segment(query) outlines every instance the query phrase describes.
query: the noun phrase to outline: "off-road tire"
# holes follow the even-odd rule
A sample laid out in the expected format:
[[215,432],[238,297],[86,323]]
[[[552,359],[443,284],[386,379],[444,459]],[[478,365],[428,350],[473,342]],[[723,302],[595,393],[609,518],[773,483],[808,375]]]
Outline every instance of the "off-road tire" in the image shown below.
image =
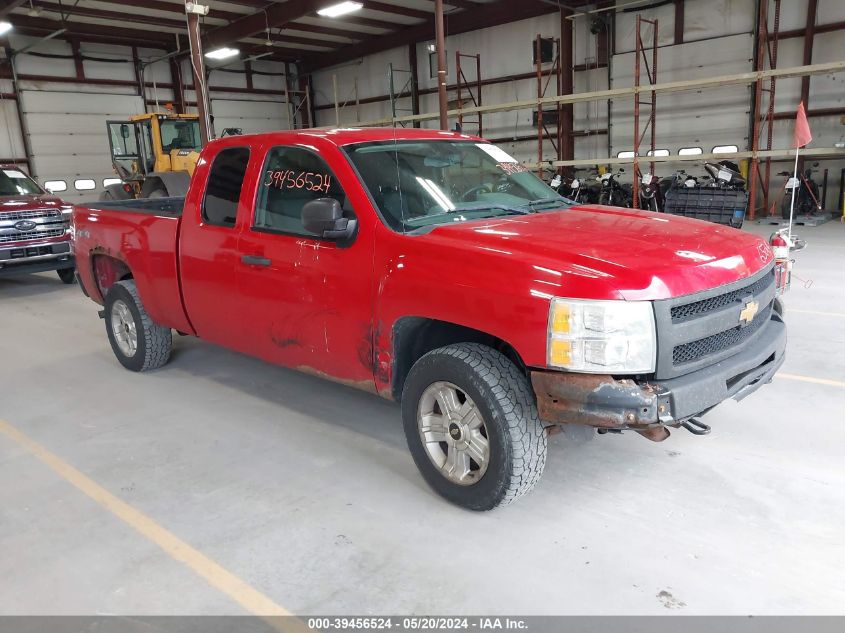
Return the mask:
[[56,272],[61,282],[67,285],[74,284],[76,280],[75,277],[75,268],[65,268],[56,270]]
[[[489,347],[473,343],[460,343],[433,350],[420,358],[411,369],[405,382],[402,397],[403,426],[411,454],[424,479],[438,493],[453,503],[472,510],[484,511],[512,503],[533,489],[543,473],[547,451],[547,436],[538,415],[532,390],[525,375],[503,354]],[[429,459],[420,436],[417,417],[420,399],[426,388],[439,381],[449,381],[471,397],[483,417],[490,447],[489,465],[483,476],[473,485],[461,485],[449,481]]]
[[[127,369],[137,372],[143,372],[159,368],[169,362],[172,346],[172,333],[170,329],[159,325],[153,322],[144,308],[133,280],[124,280],[116,283],[110,288],[105,298],[105,321],[107,333],[112,349],[119,362]],[[118,300],[122,300],[127,306],[134,319],[137,333],[137,347],[133,356],[128,356],[122,352],[115,339],[111,322],[113,304]]]

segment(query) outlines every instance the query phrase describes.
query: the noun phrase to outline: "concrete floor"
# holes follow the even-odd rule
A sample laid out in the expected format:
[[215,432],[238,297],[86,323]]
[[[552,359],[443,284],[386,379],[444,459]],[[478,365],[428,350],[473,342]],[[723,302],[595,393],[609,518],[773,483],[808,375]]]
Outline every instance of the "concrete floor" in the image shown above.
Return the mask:
[[[845,459],[845,386],[845,285],[845,224],[800,230],[811,246],[798,256],[797,276],[814,282],[806,289],[797,278],[789,298],[790,351],[783,373],[840,382],[829,385],[783,378],[742,403],[728,402],[706,417],[714,432],[703,439],[678,430],[661,445],[635,435],[605,436],[584,447],[571,448],[560,435],[552,438],[548,468],[537,490],[513,506],[479,515],[450,506],[426,488],[406,450],[397,406],[360,392],[266,364],[189,338],[178,338],[172,364],[160,371],[141,376],[122,370],[112,355],[95,305],[50,274],[0,281],[0,416],[20,431],[280,605],[296,614],[438,613],[465,614],[845,614]],[[6,435],[0,437],[0,614],[241,614],[242,606],[75,488]],[[772,227],[751,227],[765,235]]]

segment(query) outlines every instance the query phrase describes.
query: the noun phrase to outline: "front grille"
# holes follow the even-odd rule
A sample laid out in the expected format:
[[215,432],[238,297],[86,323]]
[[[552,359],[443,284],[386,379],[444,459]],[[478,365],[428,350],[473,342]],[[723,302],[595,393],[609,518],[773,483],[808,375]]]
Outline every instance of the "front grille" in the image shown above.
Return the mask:
[[61,215],[60,211],[56,209],[41,209],[39,210],[18,211],[10,212],[0,212],[0,221],[14,221],[39,218],[55,218]]
[[[749,278],[698,293],[654,302],[658,342],[655,379],[672,379],[710,366],[739,353],[756,339],[755,334],[764,332],[766,324],[771,321],[776,288],[773,265],[769,264],[766,268]],[[758,312],[750,324],[741,323],[741,315],[747,302],[753,299],[758,305]]]
[[20,232],[12,234],[0,234],[0,244],[25,241],[40,240],[50,238],[60,237],[65,234],[65,229],[62,224],[56,228],[52,228],[47,230],[39,231]]
[[677,366],[696,361],[708,356],[718,353],[739,345],[748,339],[770,320],[773,305],[769,303],[755,318],[750,325],[744,327],[738,326],[701,339],[673,347],[673,364]]
[[719,295],[705,299],[673,307],[670,312],[673,323],[683,322],[715,311],[735,303],[739,305],[750,295],[757,296],[766,289],[769,285],[774,283],[774,269],[771,274],[766,275],[747,286]]

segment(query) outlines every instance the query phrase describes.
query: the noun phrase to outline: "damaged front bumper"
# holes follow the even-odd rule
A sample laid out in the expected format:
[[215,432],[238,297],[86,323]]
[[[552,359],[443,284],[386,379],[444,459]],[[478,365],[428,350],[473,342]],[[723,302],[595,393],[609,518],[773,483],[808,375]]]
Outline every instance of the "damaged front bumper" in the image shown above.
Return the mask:
[[582,424],[613,431],[634,430],[656,441],[668,437],[667,426],[678,426],[705,413],[728,398],[740,400],[770,381],[785,360],[786,328],[780,316],[773,312],[770,320],[755,339],[735,355],[713,365],[676,378],[651,382],[628,379],[616,379],[608,375],[581,374],[539,370],[531,371],[540,419],[549,424]]

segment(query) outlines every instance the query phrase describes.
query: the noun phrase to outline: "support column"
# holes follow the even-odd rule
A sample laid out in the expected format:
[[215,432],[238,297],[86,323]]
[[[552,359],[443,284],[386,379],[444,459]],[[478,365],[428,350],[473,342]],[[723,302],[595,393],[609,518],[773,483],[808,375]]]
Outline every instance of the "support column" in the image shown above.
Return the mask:
[[19,123],[21,138],[26,160],[29,175],[34,179],[38,179],[37,178],[30,141],[27,123],[23,108],[23,101],[19,85],[15,62],[14,54],[10,46],[5,45],[6,57],[10,67],[10,77],[12,86],[12,90],[16,98],[16,109]]
[[[759,159],[757,155],[759,150],[760,130],[758,123],[761,117],[763,80],[756,80],[751,117],[752,158],[749,165],[748,188],[749,195],[748,216],[750,220],[754,220],[756,216],[757,188],[760,175],[759,170]],[[755,70],[764,70],[767,43],[766,38],[768,26],[768,0],[758,0],[758,23],[756,29]]]
[[181,68],[181,61],[175,57],[171,57],[169,61],[170,66],[171,82],[173,86],[173,101],[175,110],[178,114],[182,114],[186,113],[185,105],[184,92]]
[[211,124],[209,112],[209,101],[206,76],[200,35],[199,16],[193,13],[187,13],[187,17],[193,79],[202,141],[204,145],[211,139]]
[[435,0],[435,13],[436,41],[438,68],[439,121],[441,130],[449,130],[448,116],[447,79],[445,41],[445,28],[444,23],[443,0]]
[[[560,95],[572,94],[574,90],[573,33],[574,29],[573,21],[567,18],[572,15],[572,10],[564,9],[561,13],[561,35],[560,48],[561,84]],[[574,160],[574,104],[562,104],[561,109],[561,116],[558,124],[562,127],[561,152],[562,160]]]
[[[812,64],[813,50],[818,4],[818,0],[808,0],[807,16],[806,27],[803,46],[803,65],[808,65]],[[802,78],[801,91],[801,99],[804,103],[805,109],[809,112],[810,106],[809,100],[810,94],[810,77],[806,76]],[[799,156],[799,171],[804,172],[805,159]]]
[[[409,65],[411,76],[411,90],[412,114],[416,115],[420,113],[419,87],[418,74],[418,60],[416,43],[411,41],[408,45],[408,53]],[[420,121],[413,121],[413,127],[418,128],[421,126]]]

